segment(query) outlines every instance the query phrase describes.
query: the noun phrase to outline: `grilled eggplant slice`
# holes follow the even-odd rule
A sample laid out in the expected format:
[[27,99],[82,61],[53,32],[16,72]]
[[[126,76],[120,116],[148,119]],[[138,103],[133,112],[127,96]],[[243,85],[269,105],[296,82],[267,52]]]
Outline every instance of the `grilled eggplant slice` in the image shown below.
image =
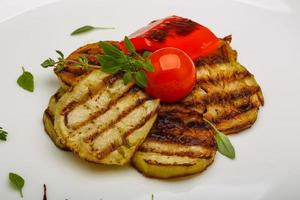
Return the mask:
[[138,149],[133,159],[133,165],[146,176],[161,178],[171,178],[199,172],[203,171],[213,160],[216,148],[212,131],[201,119],[205,118],[216,124],[217,128],[227,134],[236,133],[251,126],[255,122],[259,108],[264,102],[261,90],[253,75],[246,70],[242,65],[237,62],[237,53],[230,46],[231,36],[223,39],[222,44],[215,53],[207,57],[198,59],[195,63],[197,67],[197,83],[194,89],[190,95],[180,102],[175,104],[162,104],[159,111],[157,120],[144,142]]
[[146,94],[131,83],[124,85],[123,80],[117,75],[111,75],[104,73],[99,70],[94,70],[88,74],[79,82],[61,97],[56,106],[54,127],[59,139],[62,144],[85,160],[97,163],[122,165],[128,162],[131,158],[136,149],[143,141],[152,127],[157,115],[157,109],[159,105],[159,100],[150,99]]

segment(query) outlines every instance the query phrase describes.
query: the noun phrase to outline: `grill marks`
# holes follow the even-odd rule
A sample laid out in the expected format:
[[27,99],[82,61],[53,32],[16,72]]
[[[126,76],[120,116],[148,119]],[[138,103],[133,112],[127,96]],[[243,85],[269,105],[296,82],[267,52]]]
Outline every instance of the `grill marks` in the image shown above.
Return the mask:
[[[128,137],[133,134],[141,128],[142,128],[147,121],[155,115],[156,111],[155,109],[154,111],[150,112],[150,113],[146,111],[147,113],[144,117],[137,122],[133,123],[131,127],[125,132],[121,135],[121,137],[116,139],[115,142],[112,143],[112,145],[107,145],[109,146],[103,150],[105,151],[101,150],[99,152],[99,147],[100,145],[100,149],[102,145],[97,144],[97,141],[100,141],[105,140],[100,136],[103,136],[104,132],[101,133],[103,134],[97,134],[97,137],[94,139],[92,147],[93,151],[98,151],[97,157],[98,159],[102,159],[108,155],[110,153],[116,150],[123,145],[127,146],[129,148],[133,145],[128,141]],[[122,120],[120,120],[120,122],[113,125],[115,127],[111,128],[114,129],[114,128],[118,129],[120,128],[119,123],[122,124]],[[133,113],[134,111],[123,117],[128,117],[130,118],[132,116],[127,116]],[[142,104],[139,106],[143,106]]]
[[[236,61],[237,57],[236,51],[232,50],[229,44],[231,37],[225,39],[225,41],[216,53],[216,55],[211,55],[210,58],[204,58],[198,67],[197,72],[197,85],[207,93],[204,98],[203,96],[206,107],[204,113],[204,117],[216,124],[220,130],[228,134],[238,132],[251,126],[255,122],[259,108],[264,102],[261,90],[254,77],[251,73],[246,70],[246,68],[241,65]],[[225,56],[224,63],[214,62],[218,64],[212,64],[214,63],[209,61],[216,56]]]
[[[101,123],[101,125],[97,127],[97,131],[89,135],[86,131],[82,130],[80,131],[82,132],[86,132],[88,136],[87,135],[84,139],[85,142],[91,142],[96,139],[96,138],[115,124],[121,119],[127,116],[128,114],[139,106],[143,104],[147,99],[145,95],[140,92],[129,96],[124,96],[124,97],[117,100],[115,102],[116,104],[119,100],[119,104],[110,106],[110,110],[103,113],[99,115],[97,121],[92,122],[95,123],[99,123],[100,125],[100,122],[107,121],[105,118],[107,118],[114,114],[115,114],[116,118],[113,118],[109,121],[103,127]],[[132,97],[137,99],[133,103],[131,99]]]
[[[202,122],[202,116],[216,124],[218,129],[228,134],[237,132],[250,127],[255,122],[258,109],[263,103],[263,99],[261,90],[255,80],[253,75],[237,62],[237,52],[231,48],[229,44],[231,37],[228,37],[223,40],[223,44],[215,53],[204,58],[197,59],[195,63],[197,67],[197,83],[192,93],[182,101],[175,104],[162,104],[158,114],[157,120],[149,134],[146,140],[138,150],[146,155],[153,153],[161,154],[163,156],[181,156],[195,158],[210,158],[213,153],[216,149],[213,133],[210,127]],[[178,145],[182,148],[187,148],[187,152],[183,150],[174,153],[174,149],[180,147],[166,148],[171,145]],[[195,148],[201,148],[201,150],[196,151]],[[187,147],[192,147],[195,149],[190,149]],[[201,152],[200,155],[195,152]]]
[[155,153],[167,156],[178,156],[182,157],[199,158],[211,158],[214,154],[215,147],[207,148],[203,147],[200,145],[194,145],[188,146],[184,144],[172,143],[167,143],[163,141],[159,141],[150,139],[147,139],[144,143],[139,149],[140,152],[148,153]]
[[[73,104],[69,104],[70,109],[65,114],[66,121],[68,126],[73,129],[77,129],[82,126],[88,123],[99,116],[104,113],[113,105],[118,101],[120,97],[124,96],[129,91],[133,84],[124,85],[122,80],[118,79],[120,80],[116,80],[114,84],[110,85],[105,84],[104,86],[100,88],[98,94],[94,95],[89,95],[88,98],[78,103]],[[79,120],[78,122],[78,118],[82,118]],[[105,89],[104,91],[101,89]]]
[[[221,45],[216,51],[216,52],[212,54],[205,57],[199,57],[199,58],[195,60],[195,66],[197,66],[199,67],[207,65],[212,66],[217,64],[221,64],[228,63],[232,61],[236,61],[237,57],[237,53],[236,51],[231,49],[231,47],[225,45]],[[228,42],[229,44],[231,40],[231,36],[229,36],[225,38],[224,37],[223,42]]]
[[[129,160],[136,147],[146,136],[152,125],[156,117],[159,101],[150,99],[148,96],[131,83],[124,85],[123,80],[117,75],[112,75],[107,77],[99,75],[104,79],[96,84],[93,80],[93,73],[82,81],[72,90],[74,97],[79,90],[79,97],[72,101],[61,101],[66,102],[61,109],[61,118],[65,123],[61,126],[64,131],[66,139],[66,145],[80,156],[90,161],[111,164],[119,164],[120,156],[124,150],[123,158]],[[85,89],[83,94],[82,87],[88,87],[89,90]],[[121,146],[122,148],[117,156],[115,152],[117,149],[118,153]],[[148,123],[148,130],[145,128]],[[130,151],[126,151],[127,146]],[[73,95],[68,93],[66,95]],[[114,152],[112,156],[109,155]]]

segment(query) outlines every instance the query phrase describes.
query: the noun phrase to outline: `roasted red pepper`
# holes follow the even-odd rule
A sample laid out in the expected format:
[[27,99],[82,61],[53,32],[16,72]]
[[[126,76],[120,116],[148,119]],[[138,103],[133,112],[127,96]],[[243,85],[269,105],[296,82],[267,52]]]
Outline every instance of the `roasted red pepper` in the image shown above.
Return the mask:
[[[129,36],[129,37],[137,50],[141,50],[154,51],[166,47],[173,47],[178,48],[182,50],[188,54],[193,60],[199,57],[205,56],[213,52],[220,44],[220,40],[207,28],[189,19],[184,18],[176,16],[172,16],[151,22],[148,26],[142,28]],[[120,42],[120,48],[126,51],[124,47],[124,42]]]

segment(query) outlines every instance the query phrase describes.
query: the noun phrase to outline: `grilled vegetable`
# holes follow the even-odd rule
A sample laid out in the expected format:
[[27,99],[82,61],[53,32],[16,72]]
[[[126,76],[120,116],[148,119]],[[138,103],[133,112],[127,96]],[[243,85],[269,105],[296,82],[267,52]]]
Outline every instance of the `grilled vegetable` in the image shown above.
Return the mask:
[[45,130],[48,135],[52,140],[55,145],[59,148],[63,150],[68,150],[66,146],[61,142],[60,138],[56,132],[54,128],[54,113],[56,108],[56,104],[57,102],[65,92],[65,90],[61,88],[50,98],[48,108],[44,111],[43,120]]
[[[149,135],[147,137],[146,141],[140,146],[133,159],[133,165],[146,176],[158,178],[171,178],[198,173],[204,170],[213,162],[216,151],[216,146],[213,133],[209,127],[203,122],[196,122],[196,120],[198,113],[194,113],[189,110],[175,110],[175,107],[171,107],[167,108],[163,108],[160,112],[157,120]],[[175,116],[170,114],[176,112]]]
[[260,87],[256,81],[254,76],[243,66],[237,61],[237,52],[230,47],[231,36],[224,38],[222,45],[215,53],[196,61],[197,73],[197,85],[204,91],[205,95],[203,95],[202,99],[205,103],[205,108],[204,117],[213,123],[221,131],[227,134],[233,133],[237,133],[247,128],[251,127],[256,120],[259,108],[264,104],[264,98]]
[[[171,16],[166,18],[153,21],[148,26],[144,27],[130,35],[129,37],[133,43],[137,50],[142,50],[155,51],[162,48],[169,47],[174,47],[182,50],[188,54],[192,59],[197,59],[195,58],[206,56],[216,50],[220,43],[219,39],[207,28],[189,19],[184,18],[177,16]],[[120,42],[120,48],[125,50],[124,47],[124,42]]]
[[78,84],[73,87],[61,97],[56,106],[54,127],[56,132],[64,145],[82,158],[89,161],[98,163],[122,165],[128,162],[137,148],[146,137],[155,120],[159,101],[150,99],[146,94],[138,89],[131,83],[124,85],[123,80],[117,75],[111,75],[104,73],[99,70],[94,70],[83,78]]
[[[203,116],[216,125],[219,130],[227,134],[233,133],[237,133],[244,129],[249,128],[256,120],[259,108],[264,102],[262,92],[253,75],[246,70],[242,65],[237,62],[237,52],[230,47],[231,37],[227,37],[222,40],[220,47],[213,53],[208,56],[195,60],[197,75],[197,82],[195,87],[191,94],[181,101],[174,104],[162,104],[159,113],[158,119],[155,123],[145,142],[141,145],[133,158],[133,163],[136,168],[148,176],[163,178],[182,176],[199,172],[205,169],[213,160],[216,150],[215,144],[200,143],[202,137],[212,140],[213,133],[209,126],[202,121]],[[87,73],[79,70],[76,66],[70,66],[57,74],[62,81],[62,85],[66,87],[72,87],[86,77]],[[72,59],[77,59],[80,55],[84,55],[88,57],[90,63],[97,64],[94,55],[101,53],[98,43],[87,45],[77,50],[69,56]],[[198,143],[191,145],[178,136],[180,132],[187,138],[195,138]],[[165,133],[168,139],[173,141],[159,140]],[[173,134],[172,124],[180,131]],[[172,137],[178,138],[174,143]]]
[[159,111],[157,120],[143,144],[140,146],[133,159],[133,165],[145,175],[158,178],[168,178],[186,175],[202,171],[213,161],[216,147],[213,138],[213,134],[209,134],[212,129],[202,122],[203,117],[214,123],[218,129],[227,134],[236,133],[251,126],[256,120],[259,107],[264,103],[261,90],[254,78],[245,68],[236,61],[237,57],[236,51],[232,50],[229,44],[232,38],[228,37],[222,41],[222,45],[215,53],[196,61],[197,75],[197,83],[192,93],[183,100],[175,104],[162,104]]

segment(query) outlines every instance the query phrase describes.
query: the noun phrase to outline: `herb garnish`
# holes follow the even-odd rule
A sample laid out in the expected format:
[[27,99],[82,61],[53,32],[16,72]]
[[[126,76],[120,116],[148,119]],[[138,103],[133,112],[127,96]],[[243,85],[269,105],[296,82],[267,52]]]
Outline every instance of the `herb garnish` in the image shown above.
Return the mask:
[[9,178],[10,182],[14,185],[19,192],[22,198],[23,198],[23,194],[22,190],[24,186],[25,181],[24,180],[20,175],[13,173],[9,173]]
[[101,69],[104,73],[115,74],[120,72],[123,73],[123,78],[124,84],[128,84],[129,82],[134,81],[139,87],[143,88],[147,86],[147,78],[144,71],[154,72],[154,68],[149,58],[151,52],[144,52],[143,55],[138,54],[134,46],[131,42],[127,36],[124,40],[125,44],[125,48],[128,50],[128,54],[126,54],[122,51],[108,42],[100,42],[99,44],[103,50],[104,53],[101,55],[96,55],[96,57],[101,66],[96,65],[92,65],[88,63],[88,59],[84,56],[79,56],[78,61],[67,59],[65,59],[64,55],[61,51],[57,50],[56,51],[59,56],[56,60],[49,58],[40,64],[43,68],[54,67],[56,72],[62,71],[65,67],[67,63],[70,64],[74,64],[74,66],[79,67],[87,71],[92,68],[97,69]]
[[6,131],[5,132],[1,126],[0,129],[0,140],[6,141],[7,139],[7,135],[8,133]]
[[221,132],[208,120],[204,118],[204,121],[208,123],[214,130],[215,134],[215,139],[217,143],[217,147],[219,152],[225,156],[231,159],[234,159],[235,157],[235,150],[229,139],[225,134]]
[[137,53],[135,47],[127,36],[124,39],[125,47],[128,51],[128,55],[111,44],[107,42],[100,42],[100,45],[104,51],[104,55],[96,55],[97,60],[102,66],[101,70],[107,73],[116,74],[114,73],[123,72],[123,80],[125,84],[126,84],[134,80],[139,87],[143,88],[147,86],[147,79],[144,71],[154,72],[154,68],[149,58],[149,52],[143,54],[143,56]]
[[75,30],[70,34],[71,36],[80,34],[92,31],[93,30],[105,30],[114,29],[114,27],[95,27],[90,25],[86,25],[84,26],[83,26]]
[[34,90],[34,78],[32,74],[30,72],[26,71],[24,67],[22,67],[23,72],[22,75],[21,74],[17,80],[18,85],[24,89],[30,92],[33,92]]
[[55,71],[58,72],[64,70],[66,64],[74,64],[74,66],[81,68],[82,68],[85,70],[89,70],[92,68],[100,69],[100,66],[88,64],[88,59],[84,56],[80,56],[78,59],[78,61],[67,59],[65,59],[65,57],[63,53],[61,51],[57,50],[56,49],[56,53],[60,56],[56,59],[58,60],[55,60],[51,58],[46,59],[41,65],[44,68],[55,67]]

